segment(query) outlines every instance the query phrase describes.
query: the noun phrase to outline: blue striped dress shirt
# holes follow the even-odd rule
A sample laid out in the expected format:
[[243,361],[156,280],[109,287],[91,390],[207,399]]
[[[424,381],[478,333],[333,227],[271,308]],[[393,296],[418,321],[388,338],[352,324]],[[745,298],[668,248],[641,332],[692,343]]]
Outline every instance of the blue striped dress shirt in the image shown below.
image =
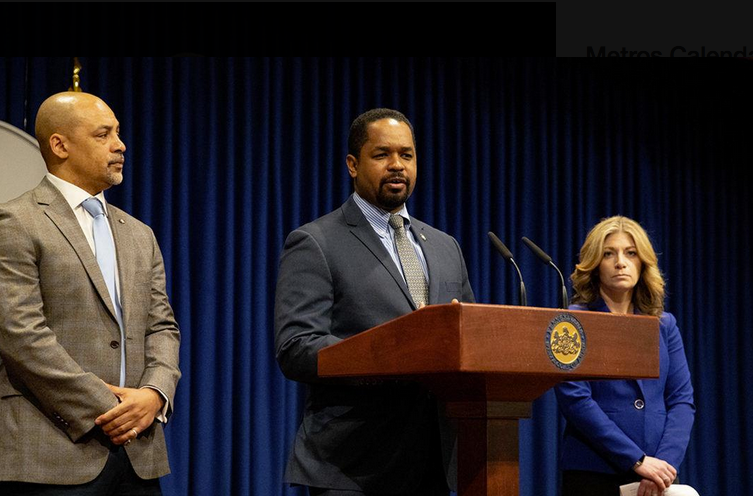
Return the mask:
[[[390,213],[371,204],[354,192],[353,197],[356,204],[360,209],[382,242],[402,276],[405,278],[396,245],[394,239],[394,230],[389,224],[389,219]],[[429,282],[427,265],[421,248],[417,241],[416,241],[410,228],[410,217],[405,204],[397,214],[406,219],[405,226],[408,237],[414,249],[421,264],[422,269],[427,282]]]

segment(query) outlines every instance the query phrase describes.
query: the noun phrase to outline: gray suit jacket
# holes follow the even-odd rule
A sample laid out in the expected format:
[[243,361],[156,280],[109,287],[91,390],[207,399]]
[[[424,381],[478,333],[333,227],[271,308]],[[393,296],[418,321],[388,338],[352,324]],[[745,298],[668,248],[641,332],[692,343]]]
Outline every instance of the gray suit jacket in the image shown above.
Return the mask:
[[[79,484],[92,480],[102,471],[108,456],[109,440],[94,423],[95,418],[118,404],[103,382],[118,385],[120,365],[120,333],[108,291],[95,257],[67,201],[46,178],[36,188],[0,207],[0,480],[63,484]],[[180,373],[178,369],[179,332],[165,290],[165,273],[161,254],[151,228],[108,203],[109,217],[117,252],[126,343],[126,387],[155,386],[172,402]],[[142,478],[156,478],[169,472],[162,425],[156,422],[125,448],[136,472]]]
[[[318,350],[416,309],[403,278],[375,232],[351,197],[342,207],[292,232],[287,238],[280,262],[275,309],[275,332],[277,360],[287,378],[310,384],[303,418],[290,456],[285,478],[287,482],[317,487],[357,490],[387,494],[395,492],[409,493],[418,483],[428,460],[437,456],[437,433],[443,420],[438,414],[434,398],[415,383],[386,383],[364,386],[341,380],[321,380],[316,373]],[[455,239],[413,218],[411,228],[424,253],[429,273],[429,304],[449,303],[453,298],[466,302],[474,301],[461,251]],[[446,434],[443,454],[452,487],[454,471],[451,461],[452,443],[446,426],[440,428]]]

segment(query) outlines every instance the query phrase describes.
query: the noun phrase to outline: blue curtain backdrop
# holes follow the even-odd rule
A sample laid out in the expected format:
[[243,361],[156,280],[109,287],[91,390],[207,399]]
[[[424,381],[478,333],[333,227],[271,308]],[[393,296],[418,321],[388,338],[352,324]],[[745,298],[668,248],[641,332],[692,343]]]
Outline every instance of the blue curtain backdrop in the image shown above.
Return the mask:
[[[569,275],[586,232],[598,219],[620,213],[640,220],[652,237],[668,282],[667,308],[678,317],[695,388],[698,413],[681,477],[704,494],[746,494],[753,482],[750,378],[753,374],[751,224],[753,101],[750,97],[753,68],[750,61],[719,63],[633,63],[586,60],[462,58],[183,58],[82,58],[82,88],[105,99],[119,117],[127,150],[124,184],[107,192],[108,199],[153,227],[165,257],[169,293],[182,330],[181,365],[184,374],[167,431],[172,474],[162,480],[165,495],[303,495],[281,484],[285,459],[300,417],[304,388],[283,378],[274,361],[272,311],[278,256],[287,232],[339,206],[352,191],[344,162],[348,124],[361,112],[380,105],[400,109],[414,122],[418,147],[419,181],[409,205],[412,214],[456,236],[464,251],[472,285],[480,302],[517,303],[517,277],[487,243],[486,231],[493,230],[511,248],[526,278],[530,305],[556,307],[559,276],[532,257],[519,240],[524,234],[539,244]],[[35,112],[45,97],[70,86],[71,58],[1,58],[0,63],[0,118],[33,134]],[[521,495],[556,496],[558,437],[563,424],[551,391],[535,402],[532,419],[521,421]]]

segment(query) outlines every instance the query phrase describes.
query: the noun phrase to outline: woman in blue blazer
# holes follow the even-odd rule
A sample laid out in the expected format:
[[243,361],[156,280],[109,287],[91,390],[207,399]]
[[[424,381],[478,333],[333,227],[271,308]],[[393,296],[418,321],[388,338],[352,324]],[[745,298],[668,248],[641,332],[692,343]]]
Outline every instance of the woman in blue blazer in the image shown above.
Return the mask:
[[567,423],[561,448],[561,466],[563,471],[562,496],[619,495],[619,485],[640,481],[638,496],[660,495],[677,478],[677,469],[683,460],[694,419],[693,391],[681,336],[674,316],[663,311],[664,281],[657,264],[657,257],[645,231],[637,222],[625,217],[615,216],[602,221],[590,231],[580,251],[580,262],[571,276],[574,289],[571,309],[660,316],[660,378],[653,380],[621,380],[562,383],[555,388],[558,403]]

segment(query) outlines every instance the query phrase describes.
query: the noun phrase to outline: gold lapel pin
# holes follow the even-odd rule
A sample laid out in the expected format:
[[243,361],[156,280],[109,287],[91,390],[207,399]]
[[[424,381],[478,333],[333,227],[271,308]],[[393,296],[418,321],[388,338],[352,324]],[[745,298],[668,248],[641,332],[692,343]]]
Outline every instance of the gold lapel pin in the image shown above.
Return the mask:
[[122,219],[118,219],[119,223],[124,224],[125,224],[125,223],[124,219],[120,218]]
[[426,238],[422,232],[420,235],[420,236],[423,241],[426,241]]

